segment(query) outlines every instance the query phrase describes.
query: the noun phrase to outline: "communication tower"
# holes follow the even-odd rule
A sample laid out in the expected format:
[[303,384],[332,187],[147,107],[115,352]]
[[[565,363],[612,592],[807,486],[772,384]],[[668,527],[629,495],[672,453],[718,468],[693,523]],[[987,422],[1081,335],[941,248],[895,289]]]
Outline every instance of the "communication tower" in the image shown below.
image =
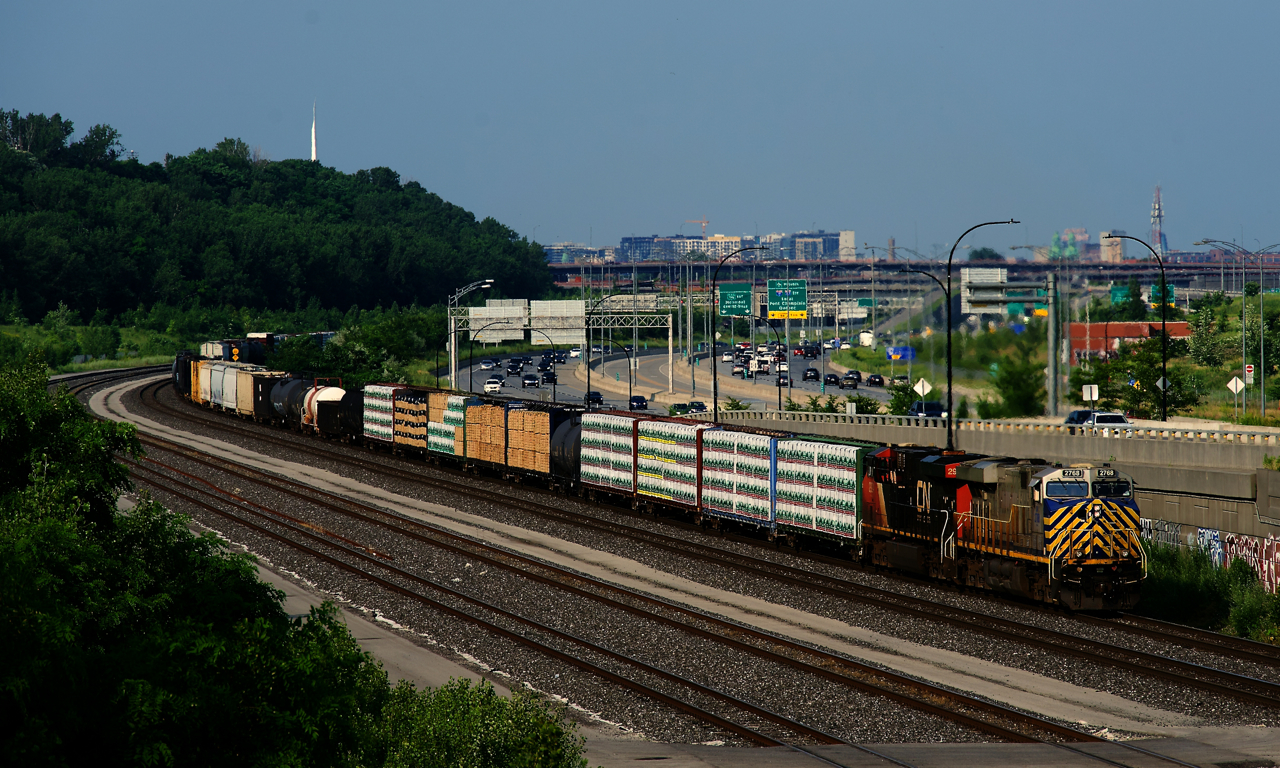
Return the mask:
[[1158,184],[1155,188],[1151,217],[1152,233],[1151,237],[1153,246],[1159,253],[1163,260],[1168,251],[1167,240],[1162,229],[1164,214],[1161,198],[1161,189]]

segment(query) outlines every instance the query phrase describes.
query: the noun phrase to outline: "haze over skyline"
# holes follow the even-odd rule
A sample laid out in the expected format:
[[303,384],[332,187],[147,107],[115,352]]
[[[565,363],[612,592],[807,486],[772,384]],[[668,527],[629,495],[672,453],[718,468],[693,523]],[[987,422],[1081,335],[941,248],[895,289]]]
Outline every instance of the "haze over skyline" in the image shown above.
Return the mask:
[[398,3],[369,8],[319,2],[221,4],[217,12],[166,3],[19,4],[10,10],[0,38],[8,54],[0,108],[62,114],[80,129],[109,122],[145,163],[238,136],[275,159],[310,157],[310,104],[316,100],[318,160],[346,172],[384,165],[482,218],[490,215],[538,242],[578,241],[610,246],[626,235],[698,233],[685,219],[709,218],[708,234],[759,234],[815,228],[856,230],[858,241],[882,246],[887,238],[928,253],[978,221],[1017,218],[1022,225],[981,230],[964,242],[1005,252],[1014,244],[1047,244],[1063,228],[1118,229],[1146,237],[1153,187],[1162,184],[1169,246],[1183,250],[1202,237],[1240,239],[1251,247],[1280,240],[1268,169],[1274,167],[1277,72],[1262,44],[1280,19],[1273,4],[1081,3],[1053,7],[1016,4],[648,3],[637,6],[493,3],[432,7]]

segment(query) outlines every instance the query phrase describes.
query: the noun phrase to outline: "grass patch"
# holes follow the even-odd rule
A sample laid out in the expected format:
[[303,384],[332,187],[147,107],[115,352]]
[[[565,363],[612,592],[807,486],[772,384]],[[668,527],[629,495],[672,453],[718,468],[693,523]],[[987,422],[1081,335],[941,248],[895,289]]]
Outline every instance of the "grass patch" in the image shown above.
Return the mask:
[[1224,569],[1215,565],[1207,552],[1198,548],[1148,544],[1149,570],[1135,614],[1198,627],[1274,644],[1280,636],[1280,598],[1265,589],[1252,566],[1237,557]]

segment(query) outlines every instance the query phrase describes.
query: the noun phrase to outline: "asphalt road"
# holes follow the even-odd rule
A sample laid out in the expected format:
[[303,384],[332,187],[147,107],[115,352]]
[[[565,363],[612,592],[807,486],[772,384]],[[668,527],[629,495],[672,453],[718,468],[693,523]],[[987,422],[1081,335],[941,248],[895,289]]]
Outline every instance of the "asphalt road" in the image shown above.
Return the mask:
[[[802,404],[806,404],[810,396],[862,394],[886,402],[888,398],[884,388],[861,386],[856,390],[843,390],[828,385],[824,394],[821,382],[799,380],[805,368],[812,366],[822,372],[824,360],[807,360],[793,357],[789,362],[796,376],[790,388],[783,388],[782,397],[784,403],[788,396]],[[506,357],[502,364],[497,370],[482,370],[479,361],[471,370],[463,364],[459,377],[460,389],[467,390],[470,381],[476,393],[482,393],[484,381],[496,373],[506,378],[501,395],[552,400],[552,386],[546,385],[536,388],[521,388],[518,377],[505,377]],[[666,353],[640,355],[633,392],[645,395],[667,391],[668,365]],[[693,400],[709,402],[711,393],[711,362],[704,357],[696,364],[691,388],[688,374],[689,364],[676,357],[675,390]],[[746,396],[720,388],[722,397],[731,395],[759,410],[778,408],[777,375],[772,373],[747,382],[758,394]],[[555,399],[564,402],[581,401],[585,395],[585,385],[572,373],[579,360],[573,359],[559,371],[559,382],[555,388]],[[620,355],[611,355],[604,364],[593,369],[593,378],[604,377],[616,382],[627,382],[626,360]],[[593,380],[592,388],[603,393],[607,406],[626,409],[627,396],[601,389]],[[732,364],[717,361],[722,384],[726,381],[741,381],[731,375]],[[535,365],[524,367],[524,373],[534,372],[539,355],[534,354]],[[834,369],[827,367],[826,372],[836,373]]]

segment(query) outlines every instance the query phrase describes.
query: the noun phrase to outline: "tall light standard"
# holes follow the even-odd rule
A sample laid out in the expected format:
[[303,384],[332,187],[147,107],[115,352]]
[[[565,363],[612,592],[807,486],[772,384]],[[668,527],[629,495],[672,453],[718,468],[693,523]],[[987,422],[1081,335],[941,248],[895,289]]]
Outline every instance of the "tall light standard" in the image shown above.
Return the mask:
[[1168,289],[1163,262],[1160,256],[1151,245],[1137,237],[1107,233],[1104,239],[1123,239],[1135,241],[1148,249],[1156,260],[1160,270],[1160,280],[1161,336],[1162,376],[1161,397],[1161,421],[1167,421],[1167,388],[1169,384],[1167,377],[1167,342],[1166,319],[1168,299]]
[[[747,246],[729,253],[720,260],[712,277],[711,306],[709,312],[718,313],[719,306],[718,297],[718,274],[722,265],[730,258],[745,251],[762,250],[767,248],[760,246]],[[710,340],[713,383],[712,397],[713,401],[713,423],[718,423],[718,358],[713,334]]]
[[[590,386],[591,374],[590,355],[591,345],[589,340],[585,352],[585,356],[587,371],[586,391],[584,397],[584,402],[589,410],[590,408],[590,397],[591,393]],[[616,296],[627,295],[623,293],[614,293],[603,296],[595,302],[590,309],[586,310],[584,319],[585,321],[588,339],[590,334],[590,319],[591,315],[599,305],[608,299]],[[604,357],[603,334],[602,336],[602,364]]]
[[492,278],[476,281],[459,289],[449,296],[447,307],[448,322],[451,341],[450,350],[450,388],[457,388],[456,382],[458,361],[456,338],[456,320],[454,312],[461,298],[474,290],[491,288],[495,282]]
[[947,451],[954,451],[953,421],[954,417],[953,386],[952,321],[952,268],[955,250],[963,238],[976,229],[993,225],[1017,224],[1021,222],[1011,219],[1007,221],[998,221],[986,222],[970,227],[953,243],[949,253],[947,265],[947,281],[945,290],[946,298],[947,340],[946,347],[947,369]]
[[558,382],[558,375],[556,370],[557,360],[557,350],[555,344],[545,332],[531,328],[531,333],[537,333],[545,338],[552,349],[552,361],[550,371],[552,375],[553,398],[552,402],[556,402],[556,389]]
[[[1259,348],[1260,416],[1265,418],[1266,395],[1265,390],[1265,310],[1264,300],[1265,294],[1264,255],[1276,247],[1280,247],[1280,243],[1269,245],[1252,252],[1234,243],[1215,239],[1206,238],[1194,243],[1196,245],[1214,245],[1233,251],[1241,260],[1245,257],[1256,257],[1258,261],[1260,290],[1259,297],[1260,349]],[[1244,364],[1244,313],[1243,309],[1245,301],[1243,286],[1244,278],[1242,278],[1242,368]]]

